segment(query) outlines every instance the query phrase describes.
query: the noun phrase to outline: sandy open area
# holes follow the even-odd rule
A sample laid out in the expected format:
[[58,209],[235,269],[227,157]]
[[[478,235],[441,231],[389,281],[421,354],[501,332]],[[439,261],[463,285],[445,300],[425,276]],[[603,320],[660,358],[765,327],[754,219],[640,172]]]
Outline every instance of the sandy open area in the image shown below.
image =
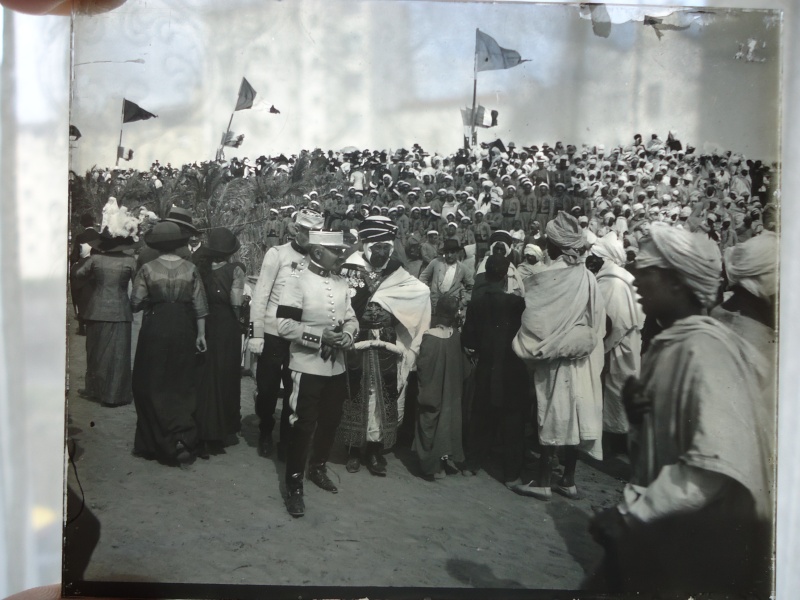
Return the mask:
[[[77,395],[85,380],[85,338],[75,335],[76,323],[69,325],[70,389],[68,393],[68,434],[77,446],[75,463],[87,506],[101,523],[100,538],[84,576],[86,581],[170,582],[309,586],[576,589],[601,558],[601,548],[591,540],[586,528],[593,509],[609,506],[620,497],[624,465],[618,460],[606,465],[578,463],[577,480],[582,499],[571,500],[555,495],[548,503],[514,494],[483,469],[475,478],[455,475],[433,482],[419,478],[415,457],[407,445],[399,445],[388,454],[388,477],[374,477],[364,468],[356,474],[346,473],[344,449],[337,448],[328,468],[339,488],[339,494],[329,494],[306,481],[306,516],[296,520],[287,514],[282,498],[283,463],[256,455],[257,421],[253,408],[254,381],[250,376],[242,378],[242,432],[237,442],[224,453],[179,469],[131,456],[136,419],[134,405],[108,409]],[[76,478],[70,468],[69,482],[75,488]]]

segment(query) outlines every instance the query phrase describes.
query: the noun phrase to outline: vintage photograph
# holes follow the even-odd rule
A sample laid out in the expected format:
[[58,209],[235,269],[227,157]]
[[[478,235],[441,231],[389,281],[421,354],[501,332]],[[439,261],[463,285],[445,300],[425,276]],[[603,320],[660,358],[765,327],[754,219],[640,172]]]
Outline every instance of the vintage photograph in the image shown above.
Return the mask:
[[613,597],[629,593],[708,594],[767,599],[774,589],[780,149],[781,14],[778,10],[392,0],[128,0],[107,13],[73,15],[71,71],[65,505],[63,591],[66,596],[209,598],[310,597]]

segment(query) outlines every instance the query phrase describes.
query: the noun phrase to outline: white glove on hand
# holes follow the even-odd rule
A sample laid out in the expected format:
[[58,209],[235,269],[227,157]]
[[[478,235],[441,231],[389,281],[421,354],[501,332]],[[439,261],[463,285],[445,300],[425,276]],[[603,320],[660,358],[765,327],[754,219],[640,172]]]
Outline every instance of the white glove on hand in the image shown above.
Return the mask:
[[264,338],[251,338],[248,342],[248,349],[252,354],[259,355],[263,352],[264,344]]

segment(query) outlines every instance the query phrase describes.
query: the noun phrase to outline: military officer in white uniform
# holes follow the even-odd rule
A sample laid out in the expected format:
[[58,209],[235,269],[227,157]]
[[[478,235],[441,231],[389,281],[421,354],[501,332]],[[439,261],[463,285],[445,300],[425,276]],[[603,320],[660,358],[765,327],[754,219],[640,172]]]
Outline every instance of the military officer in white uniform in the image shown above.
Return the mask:
[[310,454],[308,478],[324,490],[336,493],[337,489],[326,473],[326,464],[342,413],[342,406],[347,395],[345,349],[351,346],[358,332],[358,321],[351,305],[348,284],[334,272],[343,265],[345,254],[350,248],[343,242],[343,233],[310,231],[309,235],[308,266],[304,271],[291,274],[283,290],[276,313],[278,335],[291,342],[289,367],[292,380],[292,392],[289,399],[289,430],[286,468],[287,510],[293,517],[304,515],[303,477],[306,461]]
[[265,255],[251,302],[252,338],[248,343],[249,350],[258,356],[256,376],[257,391],[255,401],[255,409],[260,421],[260,432],[258,446],[258,454],[266,458],[271,455],[273,448],[272,432],[275,424],[274,414],[282,380],[284,387],[284,400],[281,418],[278,458],[284,459],[286,450],[284,441],[288,430],[288,400],[292,384],[288,369],[289,355],[289,341],[278,336],[276,314],[281,294],[288,278],[304,271],[308,264],[307,249],[309,232],[323,228],[324,217],[315,211],[303,209],[296,214],[297,235],[293,241],[269,249]]

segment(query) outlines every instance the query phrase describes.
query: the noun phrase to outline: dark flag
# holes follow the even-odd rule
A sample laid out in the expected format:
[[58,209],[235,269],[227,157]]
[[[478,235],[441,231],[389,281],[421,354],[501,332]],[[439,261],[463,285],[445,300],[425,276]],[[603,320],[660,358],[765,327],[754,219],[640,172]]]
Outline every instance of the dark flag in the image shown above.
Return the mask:
[[240,87],[239,94],[236,106],[235,111],[252,108],[256,94],[256,92],[246,79],[243,77]]
[[158,116],[145,110],[136,104],[124,98],[123,117],[123,123],[127,123],[136,121],[145,120],[152,118],[156,118]]
[[275,114],[280,114],[280,111],[272,105],[269,111],[270,113]]
[[491,113],[491,125],[488,127],[494,127],[498,125],[498,116],[499,114],[497,110],[492,110]]
[[498,43],[490,36],[476,29],[476,67],[477,71],[508,69],[528,60],[523,60],[517,51],[500,47]]
[[126,153],[126,149],[122,146],[118,146],[117,157],[128,161],[132,160],[134,152],[132,149],[127,149],[127,156]]
[[73,125],[69,125],[69,136],[73,141],[77,141],[78,139],[82,137],[81,133],[77,127]]
[[485,149],[489,150],[494,147],[497,147],[500,151],[504,153],[506,152],[506,148],[504,144],[501,139],[497,139],[490,143],[482,143],[481,146]]

